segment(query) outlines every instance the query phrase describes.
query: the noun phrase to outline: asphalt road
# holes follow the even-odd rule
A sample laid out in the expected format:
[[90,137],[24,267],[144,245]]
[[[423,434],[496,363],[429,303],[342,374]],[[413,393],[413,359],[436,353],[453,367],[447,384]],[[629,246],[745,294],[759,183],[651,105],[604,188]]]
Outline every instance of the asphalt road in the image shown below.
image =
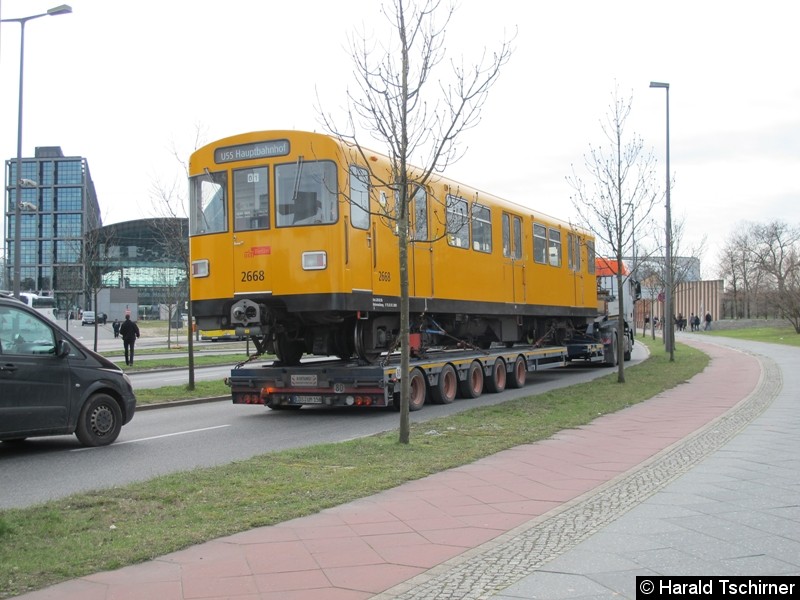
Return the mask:
[[[125,426],[117,442],[108,447],[87,449],[82,447],[73,435],[31,439],[21,444],[0,444],[0,509],[27,506],[65,497],[76,492],[112,487],[145,480],[160,475],[227,463],[274,451],[319,443],[347,440],[398,428],[398,415],[395,411],[368,409],[336,410],[321,408],[305,408],[299,411],[272,411],[260,406],[234,405],[228,401],[138,411],[131,423]],[[568,367],[528,375],[528,385],[519,390],[508,390],[501,394],[486,394],[475,400],[459,400],[449,405],[431,405],[411,415],[412,421],[418,422],[484,405],[496,404],[513,398],[531,395],[588,380],[609,373],[609,368],[587,367]],[[644,359],[646,351],[640,344],[634,350],[634,362]]]

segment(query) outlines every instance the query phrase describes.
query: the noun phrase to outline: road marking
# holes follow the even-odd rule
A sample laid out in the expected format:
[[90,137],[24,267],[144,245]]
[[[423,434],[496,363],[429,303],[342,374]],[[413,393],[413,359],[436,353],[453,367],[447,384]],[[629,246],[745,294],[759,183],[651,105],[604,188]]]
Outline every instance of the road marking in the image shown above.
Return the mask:
[[[207,431],[231,426],[230,424],[222,425],[204,428],[177,432],[173,433],[130,440],[119,442],[115,442],[112,446],[117,446],[126,444],[135,443],[157,439]],[[72,452],[97,449],[90,447],[73,449]]]

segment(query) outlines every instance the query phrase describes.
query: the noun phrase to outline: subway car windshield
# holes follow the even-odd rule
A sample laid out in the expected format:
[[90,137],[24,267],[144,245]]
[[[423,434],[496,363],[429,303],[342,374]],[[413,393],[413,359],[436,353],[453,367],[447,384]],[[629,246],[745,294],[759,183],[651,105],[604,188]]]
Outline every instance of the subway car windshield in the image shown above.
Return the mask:
[[190,189],[190,235],[200,235],[227,231],[227,171],[212,173],[208,172],[191,178]]

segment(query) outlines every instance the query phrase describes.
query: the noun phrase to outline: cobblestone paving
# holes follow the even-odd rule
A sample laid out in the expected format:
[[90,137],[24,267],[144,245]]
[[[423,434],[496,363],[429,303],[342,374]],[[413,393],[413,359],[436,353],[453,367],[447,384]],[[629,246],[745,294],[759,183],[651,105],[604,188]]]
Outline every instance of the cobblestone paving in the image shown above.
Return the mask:
[[728,413],[695,434],[657,456],[644,466],[605,485],[598,491],[571,504],[533,525],[528,524],[441,565],[420,576],[381,594],[377,598],[401,600],[480,600],[508,587],[579,543],[680,476],[705,457],[721,447],[767,408],[781,389],[781,373],[776,363],[766,357],[758,357],[762,365],[762,377],[758,386],[749,397]]

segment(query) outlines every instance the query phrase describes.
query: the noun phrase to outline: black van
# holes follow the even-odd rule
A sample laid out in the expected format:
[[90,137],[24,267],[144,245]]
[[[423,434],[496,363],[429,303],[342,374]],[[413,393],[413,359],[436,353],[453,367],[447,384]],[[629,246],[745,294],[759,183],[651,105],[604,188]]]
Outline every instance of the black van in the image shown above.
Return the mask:
[[133,418],[136,400],[129,378],[112,362],[86,348],[65,330],[16,299],[0,296],[0,442],[19,441],[29,437],[70,434],[75,433],[79,441],[85,446],[102,446],[116,441],[122,426]]

